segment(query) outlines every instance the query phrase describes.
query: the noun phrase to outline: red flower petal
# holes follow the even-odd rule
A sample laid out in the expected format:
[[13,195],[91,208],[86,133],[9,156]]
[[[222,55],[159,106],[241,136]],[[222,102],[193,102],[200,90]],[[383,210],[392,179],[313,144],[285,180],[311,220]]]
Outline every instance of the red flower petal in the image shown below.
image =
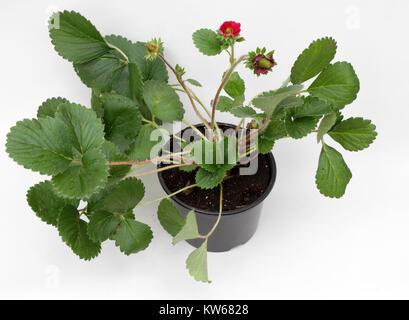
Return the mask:
[[240,26],[242,25],[233,21],[226,21],[220,26],[219,30],[221,34],[225,37],[233,37],[238,36],[241,30]]

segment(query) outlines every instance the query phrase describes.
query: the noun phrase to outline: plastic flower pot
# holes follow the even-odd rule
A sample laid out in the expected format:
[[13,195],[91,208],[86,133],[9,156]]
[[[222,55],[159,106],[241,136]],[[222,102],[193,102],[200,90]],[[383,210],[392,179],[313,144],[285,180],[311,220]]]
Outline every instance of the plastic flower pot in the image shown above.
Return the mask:
[[[272,152],[266,155],[270,173],[268,186],[263,194],[255,201],[238,209],[224,211],[219,224],[213,234],[208,240],[208,251],[213,252],[223,252],[228,251],[249,241],[255,233],[257,229],[259,220],[263,207],[263,202],[270,193],[274,185],[276,177],[276,164]],[[197,220],[199,231],[202,234],[207,234],[216,222],[218,215],[218,211],[205,210],[191,206],[175,196],[171,198],[173,203],[185,217],[189,211],[194,210]],[[159,171],[158,175],[159,181],[162,187],[167,194],[171,194],[172,192],[167,185],[163,177],[163,173]],[[204,239],[195,239],[186,241],[194,247],[199,247]],[[236,128],[232,124],[218,123],[222,127]],[[184,131],[191,128],[186,128],[177,135],[181,136]],[[196,125],[197,129],[203,127],[203,125]],[[196,134],[194,140],[201,139]],[[169,147],[171,140],[165,147]],[[158,167],[164,166],[159,164]]]

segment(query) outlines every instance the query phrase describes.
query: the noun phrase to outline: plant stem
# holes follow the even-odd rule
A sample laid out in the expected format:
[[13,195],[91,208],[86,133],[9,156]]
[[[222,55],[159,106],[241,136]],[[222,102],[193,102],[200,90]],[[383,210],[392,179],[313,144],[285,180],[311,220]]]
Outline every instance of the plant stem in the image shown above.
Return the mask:
[[206,121],[197,108],[192,96],[191,95],[184,82],[182,78],[178,75],[176,71],[167,61],[160,53],[159,56],[161,60],[167,65],[174,74],[176,77],[178,81],[187,94],[193,108],[195,112],[200,119],[206,127],[210,130],[212,130],[208,122]]
[[194,130],[202,139],[207,140],[208,140],[205,135],[204,135],[192,124],[188,121],[184,119],[181,121],[186,124],[188,126],[192,128],[192,130]]
[[246,118],[242,118],[239,123],[236,127],[235,132],[235,136],[237,136],[239,130],[241,125],[244,123],[245,119]]
[[109,47],[119,52],[125,59],[127,64],[129,63],[129,59],[128,57],[121,49],[114,45],[106,41],[105,41]]
[[194,164],[192,163],[183,163],[181,164],[177,164],[171,165],[157,169],[156,169],[149,171],[136,174],[133,174],[126,177],[138,177],[145,176],[151,174],[160,172],[184,166],[188,166]]
[[234,54],[234,44],[231,45],[231,49],[230,62],[231,66],[233,65],[235,61]]
[[247,55],[243,55],[234,63],[226,73],[216,93],[215,97],[213,101],[212,111],[211,120],[211,129],[215,128],[214,127],[215,119],[215,113],[216,107],[221,91],[224,87],[231,75],[235,68],[244,60],[248,58],[248,56]]
[[290,75],[282,84],[280,88],[286,87],[289,83],[291,79]]
[[139,204],[134,208],[154,203],[162,200],[167,199],[176,195],[182,192],[197,186],[197,184],[193,184],[183,188],[171,194],[164,196],[160,198],[155,199],[144,203]]
[[142,161],[115,161],[107,162],[107,165],[112,165],[110,166],[117,165],[139,165],[148,164],[155,161],[159,161],[165,159],[170,158],[181,155],[188,154],[191,152],[189,151],[183,151],[185,152],[172,153],[165,155],[156,157],[148,160]]
[[184,139],[178,136],[171,133],[167,130],[164,128],[159,126],[155,121],[151,121],[147,119],[143,118],[142,117],[142,121],[143,121],[150,124],[156,128],[160,130],[163,130],[169,137],[174,138],[182,142],[187,142]]
[[221,182],[220,187],[220,195],[219,210],[219,214],[217,219],[214,225],[211,230],[206,234],[208,235],[200,236],[200,238],[206,239],[210,237],[216,229],[221,219],[223,210],[223,205],[222,207],[223,201],[223,186]]

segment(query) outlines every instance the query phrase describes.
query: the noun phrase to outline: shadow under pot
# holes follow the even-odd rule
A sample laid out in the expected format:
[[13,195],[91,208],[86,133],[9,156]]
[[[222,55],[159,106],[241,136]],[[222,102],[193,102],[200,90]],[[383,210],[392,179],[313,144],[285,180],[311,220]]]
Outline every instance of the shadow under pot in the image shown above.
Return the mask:
[[[213,234],[208,238],[208,252],[224,252],[245,243],[255,234],[265,198],[270,194],[276,179],[276,164],[271,152],[264,155],[260,154],[252,160],[245,164],[236,167],[231,170],[229,175],[223,182],[223,211],[221,219]],[[182,215],[186,216],[189,211],[193,210],[196,215],[199,233],[205,235],[210,231],[216,222],[219,213],[220,187],[212,189],[201,189],[196,187],[171,197],[172,202]],[[196,171],[186,172],[175,168],[157,173],[159,181],[165,192],[170,194],[190,184],[194,184]],[[202,138],[190,128],[186,128],[176,135],[190,141],[196,141]],[[218,123],[219,128],[223,131],[223,135],[229,135],[228,131],[236,128],[232,124]],[[163,148],[172,152],[179,141],[171,139]],[[204,239],[194,239],[186,241],[197,249],[202,243]],[[204,125],[196,125],[194,126],[204,133]],[[168,165],[161,162],[157,167],[163,167]]]

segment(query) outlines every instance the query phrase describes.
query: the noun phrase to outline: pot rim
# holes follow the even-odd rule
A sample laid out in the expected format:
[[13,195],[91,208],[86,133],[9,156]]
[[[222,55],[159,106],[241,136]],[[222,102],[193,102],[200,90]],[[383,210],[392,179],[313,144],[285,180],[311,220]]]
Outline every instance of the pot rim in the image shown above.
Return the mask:
[[[266,154],[270,169],[270,179],[267,187],[263,194],[255,201],[247,205],[237,209],[225,211],[223,211],[223,215],[232,215],[241,213],[246,211],[258,205],[263,202],[270,193],[275,183],[277,171],[276,168],[276,163],[272,151]],[[202,209],[191,206],[183,201],[177,198],[177,195],[170,198],[183,207],[189,210],[192,210],[196,213],[207,215],[217,215],[220,213],[218,211],[214,211]],[[157,172],[158,178],[161,185],[164,190],[168,195],[172,193],[164,181],[162,174],[162,172]],[[236,127],[231,124],[222,122],[216,122],[220,125],[227,126],[231,126]],[[196,124],[195,127],[203,127],[203,124]],[[180,134],[184,130],[189,128],[186,128],[177,134]],[[160,163],[156,166],[159,168],[161,164]]]

